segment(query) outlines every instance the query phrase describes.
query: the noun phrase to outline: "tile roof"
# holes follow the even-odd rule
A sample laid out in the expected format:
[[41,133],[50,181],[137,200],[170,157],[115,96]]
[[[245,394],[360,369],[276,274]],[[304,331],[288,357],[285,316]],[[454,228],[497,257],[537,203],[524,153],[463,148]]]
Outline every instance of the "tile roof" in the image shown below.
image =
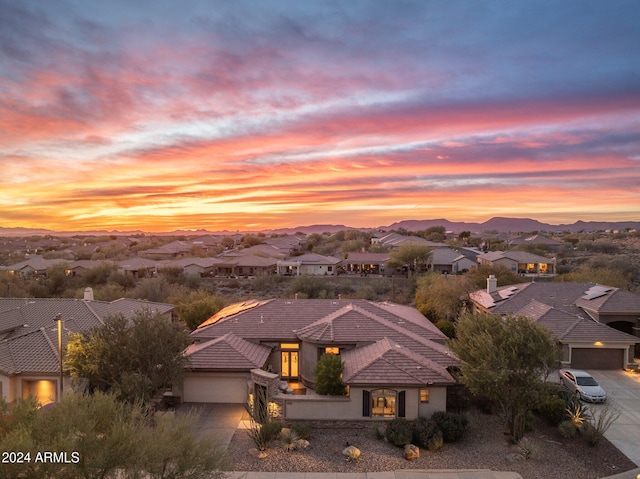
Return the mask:
[[345,262],[348,263],[360,263],[364,264],[371,263],[384,263],[390,259],[390,255],[387,253],[360,253],[350,252]]
[[230,332],[222,336],[203,343],[190,345],[184,353],[188,359],[190,368],[195,369],[236,370],[246,370],[263,367],[273,348],[247,341]]
[[58,372],[57,335],[57,324],[54,319],[58,313],[63,319],[64,334],[62,339],[65,343],[70,333],[86,331],[103,324],[103,319],[110,315],[122,314],[129,319],[138,311],[145,309],[162,314],[170,312],[175,306],[167,304],[128,299],[124,299],[108,302],[61,298],[0,298],[0,370],[12,375],[23,371],[38,372]]
[[454,380],[445,367],[434,362],[387,338],[384,338],[372,344],[343,352],[342,357],[344,362],[343,381],[351,385],[401,385],[454,384]]

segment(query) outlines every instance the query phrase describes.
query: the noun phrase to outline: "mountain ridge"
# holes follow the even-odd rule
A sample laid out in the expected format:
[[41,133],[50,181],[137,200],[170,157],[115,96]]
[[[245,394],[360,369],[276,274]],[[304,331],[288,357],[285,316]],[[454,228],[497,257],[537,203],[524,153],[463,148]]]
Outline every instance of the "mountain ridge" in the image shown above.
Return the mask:
[[33,236],[111,236],[134,236],[138,235],[157,236],[191,236],[248,234],[261,232],[272,234],[293,234],[300,232],[311,234],[333,233],[342,230],[379,230],[386,231],[402,229],[409,231],[420,231],[436,226],[444,226],[447,231],[458,233],[465,231],[477,234],[492,231],[503,233],[526,233],[536,231],[566,231],[570,232],[633,229],[640,229],[640,221],[621,221],[615,222],[587,221],[579,220],[570,224],[559,224],[555,225],[528,218],[494,217],[482,223],[472,222],[454,222],[444,219],[404,220],[385,226],[356,228],[344,225],[326,224],[320,224],[294,227],[259,230],[235,231],[224,230],[220,231],[210,231],[205,229],[191,230],[177,230],[165,232],[145,232],[140,230],[124,231],[114,230],[60,231],[38,228],[15,227],[9,228],[0,226],[0,237]]

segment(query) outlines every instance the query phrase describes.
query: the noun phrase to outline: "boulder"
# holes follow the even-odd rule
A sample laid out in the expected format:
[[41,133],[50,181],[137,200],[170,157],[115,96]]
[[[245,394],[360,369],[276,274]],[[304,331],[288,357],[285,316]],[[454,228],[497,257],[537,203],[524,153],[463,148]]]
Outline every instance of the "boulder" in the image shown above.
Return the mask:
[[506,456],[506,459],[508,463],[512,463],[525,460],[525,458],[523,454],[519,453],[511,453]]
[[356,447],[352,445],[351,445],[342,450],[342,455],[344,456],[348,459],[353,461],[357,461],[361,455],[361,451]]
[[252,457],[260,459],[263,459],[267,457],[267,453],[265,451],[261,451],[256,448],[251,448],[250,450],[249,448],[249,453]]
[[404,456],[406,460],[414,460],[420,457],[420,452],[418,447],[412,444],[408,444],[404,446]]
[[296,450],[304,450],[308,448],[310,444],[308,440],[303,439],[299,439],[295,441],[294,446]]

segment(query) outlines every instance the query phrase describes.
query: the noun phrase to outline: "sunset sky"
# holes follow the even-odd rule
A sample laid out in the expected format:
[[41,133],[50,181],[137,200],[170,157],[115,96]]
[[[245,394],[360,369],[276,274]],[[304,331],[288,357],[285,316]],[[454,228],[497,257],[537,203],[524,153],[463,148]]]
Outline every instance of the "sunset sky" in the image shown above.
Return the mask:
[[0,0],[0,226],[77,230],[90,229],[164,231],[179,229],[254,230],[328,223],[372,228],[405,219],[443,219],[483,222],[494,216],[527,217],[554,224],[583,220],[640,221],[640,5],[636,0],[462,1],[299,1],[182,0],[178,1]]

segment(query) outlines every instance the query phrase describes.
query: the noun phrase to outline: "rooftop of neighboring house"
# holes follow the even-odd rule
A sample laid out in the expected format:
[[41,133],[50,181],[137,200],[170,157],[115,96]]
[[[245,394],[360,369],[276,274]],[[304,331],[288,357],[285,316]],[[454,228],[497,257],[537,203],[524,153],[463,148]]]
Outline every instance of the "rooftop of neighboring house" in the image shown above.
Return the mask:
[[87,331],[103,324],[104,318],[121,314],[127,318],[132,318],[138,311],[147,310],[153,314],[169,314],[175,309],[175,305],[123,298],[110,302],[79,299],[57,298],[0,298],[0,371],[10,374],[16,374],[22,372],[56,372],[58,367],[57,344],[57,323],[55,319],[58,315],[62,320],[65,333],[63,337],[65,341],[69,333]]

